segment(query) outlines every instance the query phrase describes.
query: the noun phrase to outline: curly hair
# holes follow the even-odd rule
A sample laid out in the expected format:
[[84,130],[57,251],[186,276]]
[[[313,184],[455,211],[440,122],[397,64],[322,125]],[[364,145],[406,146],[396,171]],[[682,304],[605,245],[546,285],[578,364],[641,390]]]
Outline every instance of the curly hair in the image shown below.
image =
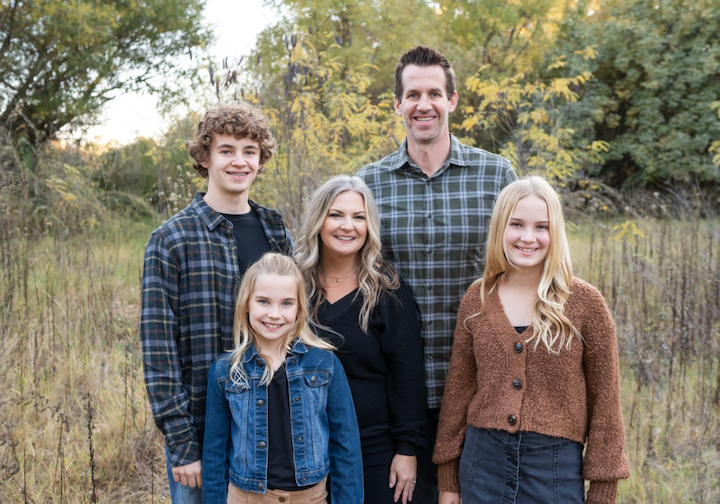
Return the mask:
[[208,170],[201,164],[210,158],[210,147],[213,134],[220,134],[233,135],[236,139],[248,138],[258,143],[260,148],[260,164],[264,165],[274,153],[277,145],[275,139],[269,129],[261,110],[244,103],[232,105],[222,105],[217,108],[208,111],[198,125],[195,138],[185,143],[190,155],[195,161],[192,167],[204,178],[208,178]]

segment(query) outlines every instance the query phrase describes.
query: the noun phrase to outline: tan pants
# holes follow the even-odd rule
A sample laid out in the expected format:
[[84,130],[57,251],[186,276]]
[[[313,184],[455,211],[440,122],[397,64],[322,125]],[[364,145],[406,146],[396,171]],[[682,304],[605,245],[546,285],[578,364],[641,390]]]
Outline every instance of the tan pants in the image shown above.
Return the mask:
[[244,491],[229,483],[228,490],[227,504],[276,504],[280,503],[287,504],[327,504],[326,478],[314,486],[306,489],[295,491],[267,490],[265,494]]

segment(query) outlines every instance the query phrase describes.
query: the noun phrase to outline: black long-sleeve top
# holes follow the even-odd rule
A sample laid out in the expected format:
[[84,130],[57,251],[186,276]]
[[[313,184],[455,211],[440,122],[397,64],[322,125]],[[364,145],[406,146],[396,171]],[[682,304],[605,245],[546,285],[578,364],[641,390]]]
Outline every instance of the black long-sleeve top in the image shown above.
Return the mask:
[[331,305],[326,300],[318,311],[318,322],[339,334],[321,330],[321,336],[338,347],[337,355],[346,372],[353,397],[362,438],[364,433],[377,434],[388,429],[396,444],[396,452],[403,455],[416,455],[425,447],[425,435],[423,429],[425,420],[426,391],[424,382],[423,349],[417,307],[409,287],[401,280],[400,287],[394,291],[382,293],[378,303],[371,315],[367,334],[360,328],[359,317],[364,297],[357,289]]

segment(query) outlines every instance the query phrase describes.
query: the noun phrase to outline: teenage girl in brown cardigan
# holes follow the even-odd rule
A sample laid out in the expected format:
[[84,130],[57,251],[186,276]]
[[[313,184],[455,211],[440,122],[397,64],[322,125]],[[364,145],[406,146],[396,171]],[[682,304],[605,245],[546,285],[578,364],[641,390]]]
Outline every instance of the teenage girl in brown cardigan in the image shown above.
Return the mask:
[[484,276],[470,287],[460,306],[451,363],[440,416],[438,435],[433,459],[439,466],[440,504],[470,504],[585,503],[584,480],[590,480],[587,503],[615,504],[618,479],[629,477],[629,465],[623,452],[624,434],[619,394],[618,354],[614,322],[601,294],[592,286],[573,276],[560,200],[549,184],[538,176],[510,183],[499,195],[491,220]]

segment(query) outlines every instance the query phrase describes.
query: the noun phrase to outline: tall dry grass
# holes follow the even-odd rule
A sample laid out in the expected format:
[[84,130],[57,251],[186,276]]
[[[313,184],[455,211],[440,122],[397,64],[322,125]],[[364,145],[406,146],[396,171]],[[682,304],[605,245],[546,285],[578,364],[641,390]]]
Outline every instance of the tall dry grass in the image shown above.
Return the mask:
[[[144,391],[138,334],[139,286],[144,245],[154,224],[107,218],[102,224],[74,236],[58,230],[37,234],[17,225],[21,218],[4,208],[0,223],[0,403],[0,501],[13,503],[138,502],[168,502],[162,439],[153,424]],[[619,486],[620,503],[717,503],[720,499],[720,317],[720,221],[694,219],[638,222],[614,229],[610,223],[595,222],[576,225],[570,237],[576,274],[601,288],[616,318],[621,356],[622,388],[628,450],[633,476]],[[614,239],[624,228],[627,232],[621,241]]]

